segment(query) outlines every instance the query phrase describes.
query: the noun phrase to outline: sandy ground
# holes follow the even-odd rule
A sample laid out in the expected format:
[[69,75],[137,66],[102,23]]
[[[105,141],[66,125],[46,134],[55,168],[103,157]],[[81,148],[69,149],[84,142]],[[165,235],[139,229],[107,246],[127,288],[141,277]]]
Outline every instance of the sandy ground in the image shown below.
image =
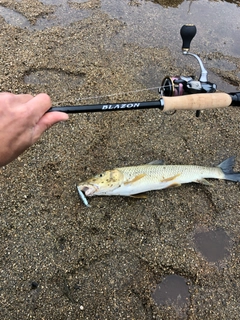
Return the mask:
[[[178,188],[149,192],[147,200],[118,197],[96,197],[90,199],[91,208],[86,208],[79,200],[76,190],[76,183],[104,170],[121,166],[147,163],[160,158],[167,164],[196,164],[210,166],[216,165],[229,156],[236,155],[235,171],[240,170],[240,150],[238,139],[240,132],[240,109],[205,110],[198,119],[193,112],[178,112],[171,116],[155,110],[70,115],[70,121],[56,125],[43,135],[40,141],[12,163],[0,169],[0,209],[0,315],[2,319],[202,319],[238,319],[240,311],[240,285],[239,276],[240,252],[239,184],[213,180],[211,186],[191,184]],[[48,21],[48,17],[56,8],[49,2],[3,0],[1,4],[24,15],[28,22],[26,28],[13,26],[0,17],[1,26],[0,59],[0,82],[2,91],[38,93],[42,91],[50,93],[54,105],[94,103],[94,99],[80,102],[80,97],[93,97],[114,92],[127,92],[151,85],[154,77],[160,80],[167,74],[179,74],[182,70],[174,63],[173,54],[168,46],[156,47],[146,47],[123,41],[122,35],[127,25],[120,19],[113,18],[99,10],[101,1],[93,1],[72,3],[71,10],[91,10],[91,15],[68,26],[55,26],[41,30],[31,30],[39,17]],[[226,87],[239,86],[240,57],[221,52],[202,54],[206,62],[218,61],[218,65],[211,64],[212,70]],[[158,95],[151,90],[97,99],[97,103],[109,102],[158,99]],[[165,300],[158,295],[159,284],[170,275],[180,276],[187,288],[187,294],[181,291],[182,283],[176,282],[173,290],[176,297],[167,296]],[[221,60],[236,66],[235,71],[221,70]],[[141,1],[130,1],[128,5],[141,6]],[[193,67],[189,64],[184,71],[191,74]]]

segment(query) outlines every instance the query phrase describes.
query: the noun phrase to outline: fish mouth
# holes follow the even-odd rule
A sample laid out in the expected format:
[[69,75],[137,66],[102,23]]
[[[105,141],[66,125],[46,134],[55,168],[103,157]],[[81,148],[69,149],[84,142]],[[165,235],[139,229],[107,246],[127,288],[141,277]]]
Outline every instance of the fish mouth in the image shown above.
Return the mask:
[[89,185],[79,185],[78,188],[85,193],[86,196],[93,196],[95,192],[97,192],[99,188],[97,185],[87,184]]

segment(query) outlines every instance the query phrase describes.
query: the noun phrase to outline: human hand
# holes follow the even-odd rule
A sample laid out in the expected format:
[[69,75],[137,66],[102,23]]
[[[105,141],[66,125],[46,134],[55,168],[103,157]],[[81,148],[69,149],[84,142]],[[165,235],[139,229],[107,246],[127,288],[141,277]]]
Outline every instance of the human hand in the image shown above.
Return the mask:
[[17,95],[10,93],[4,92],[0,94],[0,145],[1,143],[0,152],[0,167],[10,162],[16,158],[25,150],[33,144],[39,139],[43,132],[59,121],[63,121],[68,119],[68,114],[61,112],[52,112],[46,113],[51,106],[51,102],[50,98],[47,94],[41,93],[34,97],[29,94],[21,94]]

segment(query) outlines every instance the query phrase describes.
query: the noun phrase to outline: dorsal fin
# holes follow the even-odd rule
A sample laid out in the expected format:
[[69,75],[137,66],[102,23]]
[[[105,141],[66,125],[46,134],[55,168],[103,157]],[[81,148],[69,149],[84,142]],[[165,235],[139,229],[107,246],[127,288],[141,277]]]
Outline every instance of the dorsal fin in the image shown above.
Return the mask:
[[147,165],[163,165],[164,163],[164,161],[162,160],[155,160],[151,162],[146,164]]

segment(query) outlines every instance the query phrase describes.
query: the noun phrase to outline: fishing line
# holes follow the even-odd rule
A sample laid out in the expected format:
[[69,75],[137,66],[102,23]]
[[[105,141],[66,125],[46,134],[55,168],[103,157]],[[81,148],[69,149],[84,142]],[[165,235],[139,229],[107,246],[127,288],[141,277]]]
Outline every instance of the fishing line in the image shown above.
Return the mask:
[[153,88],[139,89],[131,91],[122,92],[116,93],[114,93],[103,95],[92,97],[81,98],[77,99],[77,101],[84,100],[96,99],[101,98],[109,97],[118,95],[134,93],[139,92],[148,91],[156,89],[159,89],[159,87],[151,87]]
[[[101,95],[88,97],[78,98],[74,100],[77,102],[91,100],[101,99],[103,98],[112,97],[120,95],[128,94],[132,94],[134,93],[147,91],[159,89],[157,90],[160,92],[166,88],[168,88],[172,86],[170,85],[165,85],[163,86],[151,87],[143,89],[139,89],[130,91],[126,91],[115,93],[110,93],[105,95]],[[57,102],[61,104],[62,104],[66,103],[62,101],[63,102]]]

